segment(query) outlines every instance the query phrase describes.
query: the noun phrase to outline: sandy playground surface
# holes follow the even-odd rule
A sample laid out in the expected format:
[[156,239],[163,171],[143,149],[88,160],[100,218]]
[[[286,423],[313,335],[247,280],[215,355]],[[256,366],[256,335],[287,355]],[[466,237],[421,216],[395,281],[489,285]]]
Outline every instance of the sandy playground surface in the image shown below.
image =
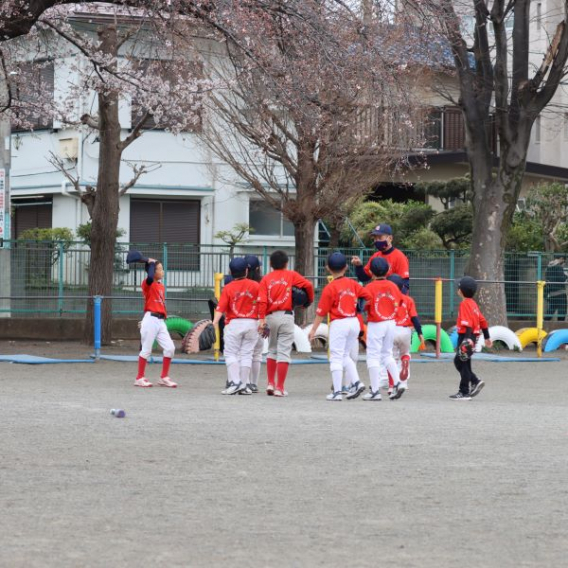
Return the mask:
[[[364,403],[361,399],[332,404],[325,400],[330,381],[327,365],[292,366],[286,398],[220,396],[225,378],[224,367],[173,365],[171,375],[181,385],[177,390],[133,388],[134,363],[109,363],[30,366],[0,362],[0,567],[118,567],[167,566],[326,567],[377,566],[425,568],[560,567],[568,563],[568,362],[563,351],[560,363],[474,363],[488,387],[472,402],[453,402],[446,398],[457,390],[457,374],[450,363],[413,364],[409,392],[397,402]],[[85,357],[91,350],[79,344],[0,342],[0,354],[25,353],[55,357]],[[104,351],[136,355],[136,344],[124,342]],[[112,418],[110,408],[125,408],[126,419]],[[151,365],[147,377],[157,379],[160,366]],[[365,365],[359,364],[366,383]]]

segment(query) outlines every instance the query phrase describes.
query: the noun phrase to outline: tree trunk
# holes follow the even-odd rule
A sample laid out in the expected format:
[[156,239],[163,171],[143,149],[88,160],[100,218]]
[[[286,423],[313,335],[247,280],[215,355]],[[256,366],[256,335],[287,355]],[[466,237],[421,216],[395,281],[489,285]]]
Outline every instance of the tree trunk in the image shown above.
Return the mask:
[[[118,95],[111,91],[106,93],[100,93],[98,97],[99,107],[99,135],[100,139],[99,162],[96,193],[92,210],[91,253],[88,292],[89,296],[99,295],[107,297],[112,296],[113,280],[113,271],[119,208],[119,181],[121,153],[120,125],[118,111]],[[103,345],[111,342],[112,317],[112,300],[103,300],[101,320]],[[102,41],[101,49],[108,53],[115,53],[117,43],[117,35],[115,26],[106,26],[99,35]],[[84,341],[90,344],[93,340],[93,302],[89,300],[84,333]]]
[[[317,276],[314,265],[315,261],[314,249],[315,231],[317,219],[304,219],[294,223],[295,229],[295,270],[297,271],[313,283],[315,288],[318,284],[317,280],[313,277]],[[312,306],[310,309],[301,309],[296,311],[296,323],[301,326],[305,325],[314,314]]]
[[508,152],[502,156],[497,178],[493,179],[489,160],[483,157],[479,158],[472,151],[470,160],[474,190],[474,222],[471,247],[471,254],[465,273],[479,280],[490,281],[479,285],[477,298],[481,308],[490,325],[507,325],[507,307],[505,295],[505,255],[507,234],[512,220],[524,170],[524,162],[512,164],[508,163]]

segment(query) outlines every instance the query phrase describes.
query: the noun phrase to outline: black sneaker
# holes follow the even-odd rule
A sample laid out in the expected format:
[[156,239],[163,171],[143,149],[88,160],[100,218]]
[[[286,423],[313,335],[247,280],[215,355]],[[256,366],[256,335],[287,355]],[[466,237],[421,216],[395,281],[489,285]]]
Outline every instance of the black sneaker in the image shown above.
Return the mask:
[[476,383],[471,386],[469,396],[473,397],[477,396],[484,387],[485,385],[484,381],[480,380],[480,381]]
[[449,396],[450,399],[455,400],[471,400],[471,397],[468,393],[467,395],[460,392],[457,393],[457,394]]
[[255,384],[250,383],[248,386],[252,393],[255,394],[259,392],[258,388],[259,387]]

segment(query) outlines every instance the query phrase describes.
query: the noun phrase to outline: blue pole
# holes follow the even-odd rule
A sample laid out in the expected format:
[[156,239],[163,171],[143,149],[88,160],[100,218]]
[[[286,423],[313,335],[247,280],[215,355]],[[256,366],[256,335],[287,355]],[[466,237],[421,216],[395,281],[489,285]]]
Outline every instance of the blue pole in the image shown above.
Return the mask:
[[100,360],[101,342],[101,310],[102,296],[94,296],[94,342],[95,360]]

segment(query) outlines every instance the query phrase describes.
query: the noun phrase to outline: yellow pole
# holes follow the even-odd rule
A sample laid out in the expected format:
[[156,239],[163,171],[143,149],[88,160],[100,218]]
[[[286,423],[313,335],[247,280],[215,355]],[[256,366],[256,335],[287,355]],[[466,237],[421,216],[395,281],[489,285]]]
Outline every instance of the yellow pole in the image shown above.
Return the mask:
[[[330,315],[329,312],[327,316],[328,334],[327,350],[328,358],[328,362],[330,359],[330,345],[329,341],[330,325],[331,321],[330,320]],[[327,277],[327,281],[329,285],[333,280],[333,275],[332,277],[331,275]]]
[[443,283],[441,278],[438,278],[435,283],[435,313],[436,335],[436,358],[440,358],[441,344],[441,335],[442,313],[442,307],[443,297],[442,293],[443,287]]
[[[215,297],[219,302],[221,294],[221,283],[224,277],[223,273],[215,273],[214,278],[214,293]],[[216,338],[214,348],[214,357],[215,361],[219,361],[220,355],[220,347],[221,341],[219,328],[217,325],[216,330]]]
[[544,320],[544,293],[545,281],[537,281],[537,356],[541,358],[542,354],[543,324]]

